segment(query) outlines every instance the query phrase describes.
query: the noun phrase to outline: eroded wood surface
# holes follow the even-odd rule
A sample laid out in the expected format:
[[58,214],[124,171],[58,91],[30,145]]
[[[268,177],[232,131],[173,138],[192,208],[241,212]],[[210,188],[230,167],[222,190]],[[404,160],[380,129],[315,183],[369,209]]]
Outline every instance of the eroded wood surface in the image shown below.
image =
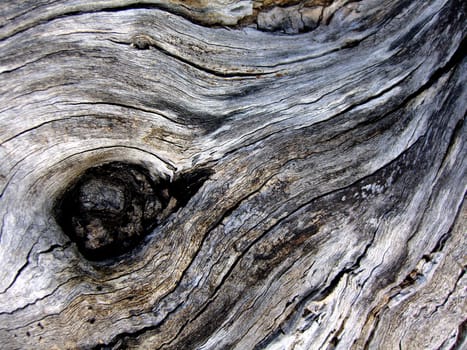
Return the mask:
[[[465,129],[466,95],[465,33],[466,4],[459,0],[409,1],[114,1],[1,1],[0,12],[0,348],[5,349],[459,349],[466,345],[466,210],[463,203],[466,187]],[[144,167],[153,178],[171,182],[200,169],[209,169],[209,178],[182,204],[173,205],[168,215],[135,250],[124,256],[103,262],[87,261],[57,223],[53,210],[59,198],[86,169],[110,162],[124,162]]]

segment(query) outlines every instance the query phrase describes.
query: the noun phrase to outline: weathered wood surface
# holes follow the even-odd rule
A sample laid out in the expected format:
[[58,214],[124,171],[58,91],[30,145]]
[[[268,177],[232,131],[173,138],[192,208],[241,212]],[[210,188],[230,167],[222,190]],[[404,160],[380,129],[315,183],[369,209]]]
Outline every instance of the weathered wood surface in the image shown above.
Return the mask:
[[[186,1],[63,0],[25,1],[3,0],[0,5],[0,345],[1,349],[459,349],[466,346],[466,208],[462,206],[466,188],[465,65],[466,1],[457,0],[409,1]],[[87,168],[115,161],[143,166],[155,181],[175,182],[203,168],[211,174],[183,205],[177,197],[145,240],[127,255],[104,261],[88,261],[56,222],[56,202]]]

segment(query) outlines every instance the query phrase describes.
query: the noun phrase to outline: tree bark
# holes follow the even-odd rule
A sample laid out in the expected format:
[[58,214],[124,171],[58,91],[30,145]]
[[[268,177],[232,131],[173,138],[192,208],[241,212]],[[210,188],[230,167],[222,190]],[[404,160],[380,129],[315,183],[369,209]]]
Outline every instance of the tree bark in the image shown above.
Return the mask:
[[0,5],[0,348],[10,349],[465,349],[467,303],[466,252],[466,129],[464,121],[466,111],[465,0],[259,1],[100,0],[22,1],[4,0]]

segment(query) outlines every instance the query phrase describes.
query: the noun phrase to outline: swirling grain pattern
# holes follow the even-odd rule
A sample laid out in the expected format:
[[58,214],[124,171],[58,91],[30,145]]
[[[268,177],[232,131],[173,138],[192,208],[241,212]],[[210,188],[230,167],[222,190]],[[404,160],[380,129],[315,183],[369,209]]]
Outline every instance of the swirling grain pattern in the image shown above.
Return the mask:
[[[264,1],[200,0],[62,0],[24,1],[4,0],[0,5],[0,333],[0,349],[460,349],[466,346],[466,209],[463,202],[467,186],[466,139],[466,2],[459,0]],[[123,255],[100,261],[88,260],[57,221],[56,209],[61,197],[88,169],[114,162],[138,166],[157,183],[175,184],[163,193],[166,209],[155,226],[137,247]],[[104,178],[85,199],[98,209],[113,204],[121,213],[125,192],[120,181],[113,191],[101,189]]]

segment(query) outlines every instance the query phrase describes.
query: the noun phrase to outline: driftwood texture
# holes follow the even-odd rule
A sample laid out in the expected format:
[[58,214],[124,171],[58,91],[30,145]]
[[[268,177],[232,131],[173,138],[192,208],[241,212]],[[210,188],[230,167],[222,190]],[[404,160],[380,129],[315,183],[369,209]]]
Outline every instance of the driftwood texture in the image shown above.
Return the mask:
[[[3,0],[0,4],[0,349],[466,349],[466,209],[463,203],[466,187],[466,63],[465,59],[466,5],[465,0],[245,1]],[[134,226],[122,226],[118,234],[70,219],[76,227],[75,238],[59,220],[73,205],[120,220],[131,201]],[[64,197],[87,170],[108,163],[114,164],[83,190],[66,207]],[[102,259],[88,258],[82,248],[98,248],[105,239],[114,241]],[[127,183],[150,199],[151,213],[138,194],[130,201],[125,195]],[[137,167],[110,183],[121,164]],[[148,229],[147,235],[132,231],[134,227]],[[135,238],[135,243],[127,248],[126,240]]]

